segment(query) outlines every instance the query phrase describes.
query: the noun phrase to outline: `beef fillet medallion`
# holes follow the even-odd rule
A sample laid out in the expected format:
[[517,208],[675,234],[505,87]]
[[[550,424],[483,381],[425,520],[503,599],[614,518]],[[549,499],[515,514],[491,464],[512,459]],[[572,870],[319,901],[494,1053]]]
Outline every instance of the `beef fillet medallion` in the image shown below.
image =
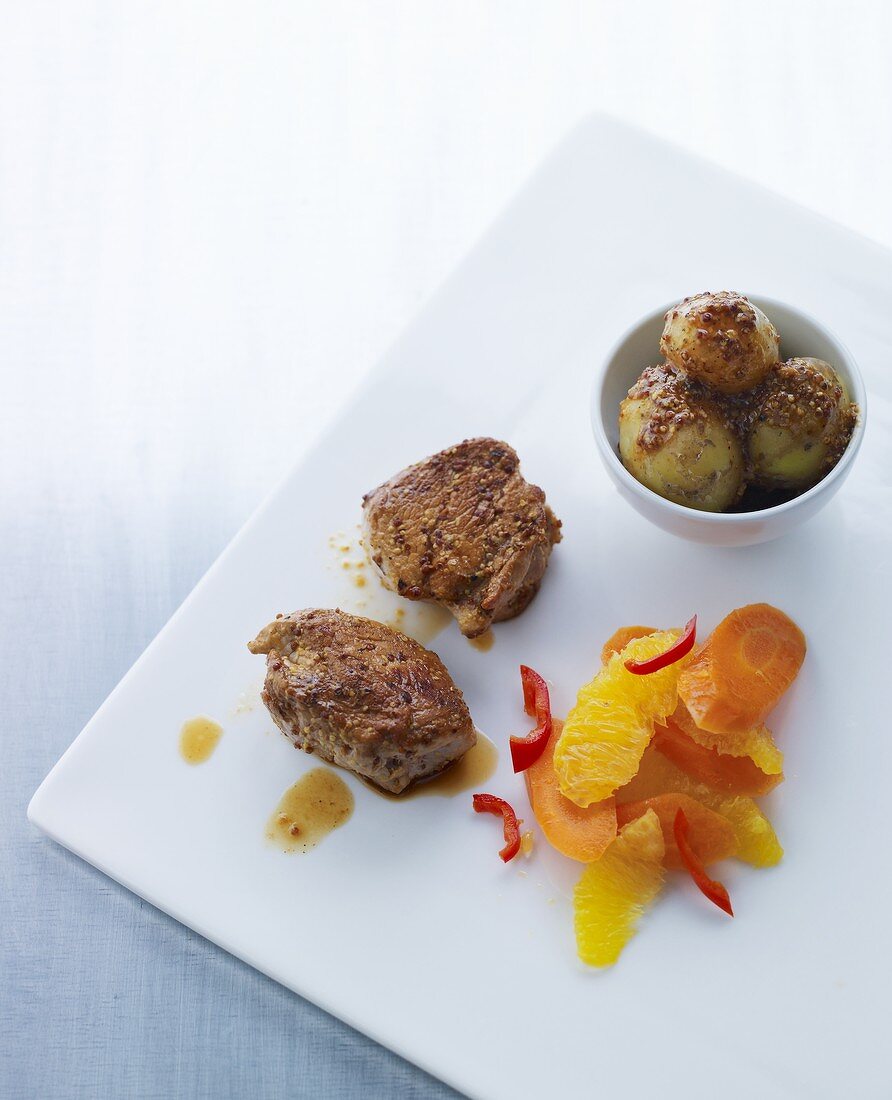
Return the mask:
[[387,587],[409,599],[430,601],[443,605],[453,614],[463,634],[473,639],[494,624],[517,616],[526,608],[539,589],[553,546],[561,540],[561,525],[547,504],[543,490],[522,478],[517,454],[507,443],[489,438],[475,438],[450,447],[400,472],[364,497],[364,542]]

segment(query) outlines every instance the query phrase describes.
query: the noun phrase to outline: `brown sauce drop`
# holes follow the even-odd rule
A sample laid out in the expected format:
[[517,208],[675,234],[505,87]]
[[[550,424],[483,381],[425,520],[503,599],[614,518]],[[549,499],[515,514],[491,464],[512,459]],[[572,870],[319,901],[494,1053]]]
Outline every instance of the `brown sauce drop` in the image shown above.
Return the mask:
[[429,780],[419,782],[400,794],[394,794],[383,790],[364,780],[365,787],[392,801],[405,801],[412,798],[432,796],[451,797],[464,792],[477,789],[493,775],[498,762],[498,748],[484,735],[477,730],[477,742],[460,760]]
[[[364,614],[406,634],[423,645],[430,643],[452,620],[451,614],[442,606],[424,601],[410,601],[397,596],[387,586],[378,570],[369,559],[361,537],[346,535],[342,532],[336,532],[328,538],[328,546],[339,556],[341,568],[349,579],[351,588],[364,589],[361,600],[358,593],[343,593],[339,606]],[[394,601],[403,606],[393,607]]]
[[331,832],[345,823],[353,813],[354,801],[353,796],[343,779],[330,769],[319,767],[307,773],[285,792],[269,819],[266,828],[266,838],[286,852],[308,852],[317,845]]
[[491,628],[474,638],[469,639],[470,644],[476,649],[482,652],[486,652],[490,650],[494,644],[495,638],[494,633]]
[[223,733],[222,727],[216,722],[204,716],[198,716],[188,721],[182,726],[179,745],[182,758],[191,765],[196,765],[207,761],[214,751]]

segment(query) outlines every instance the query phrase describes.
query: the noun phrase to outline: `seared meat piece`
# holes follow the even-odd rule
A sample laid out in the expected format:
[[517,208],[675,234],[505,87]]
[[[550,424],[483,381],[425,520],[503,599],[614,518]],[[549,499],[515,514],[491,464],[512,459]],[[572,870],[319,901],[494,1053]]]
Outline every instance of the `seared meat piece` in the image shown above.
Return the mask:
[[412,639],[380,623],[336,610],[303,610],[275,619],[247,646],[254,654],[267,654],[267,672],[262,698],[278,728],[298,747],[352,771],[390,792],[399,793],[414,782],[437,774],[462,756],[476,741],[476,733],[462,695],[439,658]]
[[363,498],[365,542],[388,587],[411,600],[428,600],[443,604],[455,617],[463,634],[472,638],[482,633],[493,623],[513,618],[524,610],[539,588],[553,545],[560,541],[560,524],[546,503],[543,491],[520,476],[518,454],[506,443],[488,438],[478,438],[462,442],[402,471]]

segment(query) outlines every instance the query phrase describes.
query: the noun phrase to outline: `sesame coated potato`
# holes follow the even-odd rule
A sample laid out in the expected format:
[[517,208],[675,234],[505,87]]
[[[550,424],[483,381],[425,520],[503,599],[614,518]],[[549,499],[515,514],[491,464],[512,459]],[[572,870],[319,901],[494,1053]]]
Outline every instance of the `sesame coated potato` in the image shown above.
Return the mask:
[[745,469],[743,449],[739,436],[727,413],[705,388],[692,381],[669,363],[646,368],[621,405],[619,420],[619,448],[623,463],[638,481],[664,498],[698,510],[718,512],[726,510],[736,502],[743,490]]
[[660,345],[661,352],[674,366],[721,393],[736,394],[752,389],[761,382],[778,360],[779,336],[773,325],[761,310],[740,294],[724,291],[717,293],[703,293],[686,298],[667,313]]
[[848,444],[855,422],[855,411],[838,376],[828,363],[814,358],[794,358],[774,368],[755,395],[747,444],[754,480],[765,488],[803,491],[819,481],[837,462]]

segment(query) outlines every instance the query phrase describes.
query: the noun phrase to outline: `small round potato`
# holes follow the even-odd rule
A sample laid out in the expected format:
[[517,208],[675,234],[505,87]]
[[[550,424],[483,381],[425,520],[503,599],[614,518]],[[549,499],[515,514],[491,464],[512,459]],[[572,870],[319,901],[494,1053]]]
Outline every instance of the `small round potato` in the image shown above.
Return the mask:
[[619,444],[622,462],[639,482],[666,499],[698,510],[718,512],[728,510],[743,492],[745,467],[743,450],[738,434],[725,411],[702,386],[692,382],[669,364],[646,368],[621,405],[619,419]]
[[833,368],[824,361],[812,358],[795,358],[775,367],[756,394],[747,444],[754,480],[766,488],[802,491],[817,483],[836,463],[846,448],[854,427],[856,412]]
[[667,313],[660,346],[661,353],[674,365],[694,378],[724,394],[738,394],[752,389],[762,381],[778,360],[779,335],[763,312],[739,294],[724,291],[717,293],[703,293],[686,298]]

